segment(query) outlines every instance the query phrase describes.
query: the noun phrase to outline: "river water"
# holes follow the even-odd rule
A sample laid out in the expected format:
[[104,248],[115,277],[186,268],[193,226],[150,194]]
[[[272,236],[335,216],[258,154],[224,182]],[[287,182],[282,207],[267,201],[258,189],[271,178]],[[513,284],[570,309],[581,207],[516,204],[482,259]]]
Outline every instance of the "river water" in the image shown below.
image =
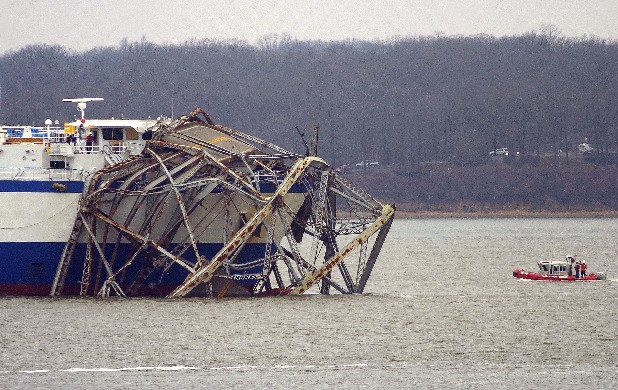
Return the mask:
[[[347,296],[340,295],[250,299],[105,299],[0,298],[0,388],[226,388],[251,389],[402,388],[471,389],[618,389],[618,219],[538,219],[436,219],[396,220],[363,295]],[[607,271],[608,281],[570,283],[523,281],[512,277],[513,268],[534,269],[537,260],[571,254],[588,261],[590,271]]]

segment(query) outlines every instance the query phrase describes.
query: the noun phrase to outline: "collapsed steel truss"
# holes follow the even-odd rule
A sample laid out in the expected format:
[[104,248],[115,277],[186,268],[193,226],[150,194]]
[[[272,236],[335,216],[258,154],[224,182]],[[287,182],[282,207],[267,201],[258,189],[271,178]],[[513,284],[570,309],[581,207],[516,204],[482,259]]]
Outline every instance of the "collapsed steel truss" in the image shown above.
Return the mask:
[[278,295],[302,294],[315,285],[322,294],[329,294],[332,289],[344,294],[363,292],[394,216],[394,207],[380,203],[345,179],[319,157],[297,155],[260,139],[213,123],[200,108],[167,124],[159,124],[152,132],[152,137],[141,154],[94,173],[86,184],[72,232],[59,263],[51,292],[51,296],[59,296],[70,282],[69,274],[80,271],[79,294],[85,296],[124,296],[163,295],[168,297],[201,296]]

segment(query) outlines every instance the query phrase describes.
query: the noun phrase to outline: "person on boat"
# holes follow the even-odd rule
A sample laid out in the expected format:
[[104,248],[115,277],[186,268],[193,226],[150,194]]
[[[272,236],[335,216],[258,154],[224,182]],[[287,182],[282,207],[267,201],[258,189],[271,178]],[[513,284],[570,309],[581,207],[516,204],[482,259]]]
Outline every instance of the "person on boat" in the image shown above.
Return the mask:
[[86,137],[86,149],[88,154],[90,154],[90,152],[92,149],[93,141],[94,139],[92,134],[90,131]]
[[574,267],[575,269],[576,278],[580,278],[580,263],[578,262],[576,262]]
[[581,276],[582,278],[586,276],[587,268],[587,266],[585,260],[584,260],[581,265]]

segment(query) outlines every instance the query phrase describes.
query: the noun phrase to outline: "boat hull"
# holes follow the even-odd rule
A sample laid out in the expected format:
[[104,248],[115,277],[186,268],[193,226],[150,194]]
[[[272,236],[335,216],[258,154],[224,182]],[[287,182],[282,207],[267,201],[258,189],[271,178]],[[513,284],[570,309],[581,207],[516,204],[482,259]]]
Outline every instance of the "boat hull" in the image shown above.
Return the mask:
[[575,281],[587,281],[602,280],[596,274],[592,273],[583,277],[577,278],[572,275],[555,275],[543,274],[516,269],[513,272],[513,276],[520,279],[536,280],[557,281],[566,281],[570,282]]

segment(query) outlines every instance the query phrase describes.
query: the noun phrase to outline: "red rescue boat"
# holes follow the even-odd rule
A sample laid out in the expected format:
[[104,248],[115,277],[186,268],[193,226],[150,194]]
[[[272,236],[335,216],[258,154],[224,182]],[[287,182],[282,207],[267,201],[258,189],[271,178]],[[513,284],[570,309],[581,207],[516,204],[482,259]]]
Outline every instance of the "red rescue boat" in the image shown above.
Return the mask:
[[513,271],[513,276],[520,279],[540,280],[561,281],[582,281],[605,280],[606,276],[604,272],[590,273],[585,272],[587,267],[585,261],[579,262],[575,257],[567,256],[565,260],[543,260],[538,262],[539,270],[536,272],[526,271],[522,269],[517,269]]

